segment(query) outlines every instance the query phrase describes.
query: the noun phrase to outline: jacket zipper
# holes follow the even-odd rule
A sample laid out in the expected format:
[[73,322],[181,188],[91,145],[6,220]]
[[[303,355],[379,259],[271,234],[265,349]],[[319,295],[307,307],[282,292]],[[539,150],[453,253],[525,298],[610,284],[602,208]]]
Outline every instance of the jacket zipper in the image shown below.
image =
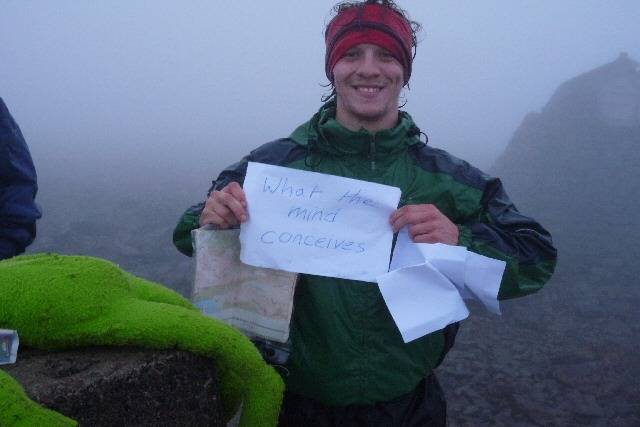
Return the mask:
[[376,169],[375,156],[375,139],[376,135],[375,134],[371,136],[370,145],[369,155],[371,171],[375,171]]

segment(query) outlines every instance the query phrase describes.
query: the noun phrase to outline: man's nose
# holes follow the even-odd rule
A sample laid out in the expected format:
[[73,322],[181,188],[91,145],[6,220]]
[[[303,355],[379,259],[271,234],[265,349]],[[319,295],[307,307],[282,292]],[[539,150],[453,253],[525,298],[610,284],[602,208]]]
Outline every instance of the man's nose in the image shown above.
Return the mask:
[[365,52],[360,62],[357,72],[359,75],[366,76],[378,75],[380,73],[380,69],[377,57],[373,53],[369,52]]

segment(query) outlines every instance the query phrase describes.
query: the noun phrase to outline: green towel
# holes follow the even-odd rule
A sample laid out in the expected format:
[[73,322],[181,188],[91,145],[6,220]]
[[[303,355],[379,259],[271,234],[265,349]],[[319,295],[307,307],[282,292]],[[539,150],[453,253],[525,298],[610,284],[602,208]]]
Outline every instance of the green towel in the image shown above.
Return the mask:
[[[239,331],[219,321],[206,317],[180,295],[160,285],[129,274],[108,261],[97,258],[51,254],[38,254],[12,258],[0,262],[0,328],[16,329],[24,346],[44,349],[64,349],[82,346],[106,345],[119,346],[129,345],[155,349],[179,349],[214,359],[219,369],[225,417],[230,418],[242,402],[243,408],[240,426],[276,426],[284,387],[281,378],[263,359],[252,343]],[[41,408],[29,401],[22,391],[14,398],[17,385],[5,375],[0,375],[0,425],[9,424],[40,425],[41,417],[50,417],[51,425],[73,425],[71,420]]]

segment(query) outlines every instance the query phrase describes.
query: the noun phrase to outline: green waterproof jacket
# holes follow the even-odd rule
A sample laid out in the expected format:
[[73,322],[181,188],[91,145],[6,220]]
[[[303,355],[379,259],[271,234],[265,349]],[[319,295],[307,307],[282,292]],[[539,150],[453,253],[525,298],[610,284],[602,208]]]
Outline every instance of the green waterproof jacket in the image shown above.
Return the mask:
[[[335,104],[327,103],[306,123],[298,127],[290,137],[267,143],[221,173],[209,191],[221,189],[232,181],[243,183],[247,162],[252,161],[354,178],[399,187],[402,191],[401,204],[433,204],[460,228],[460,244],[477,253],[506,261],[507,265],[499,293],[499,299],[519,297],[539,290],[550,277],[555,267],[556,254],[549,233],[532,219],[520,214],[504,192],[500,180],[489,176],[444,151],[432,148],[419,141],[420,131],[408,114],[401,112],[396,128],[370,133],[363,129],[357,132],[346,129],[335,120]],[[288,391],[315,399],[329,405],[369,404],[392,399],[410,391],[441,362],[454,340],[457,324],[405,344],[393,321],[376,284],[301,274],[296,290],[291,333],[292,354],[287,367],[289,374],[285,379]],[[191,256],[190,230],[198,227],[198,219],[204,203],[199,203],[185,212],[174,232],[174,242],[180,251]]]

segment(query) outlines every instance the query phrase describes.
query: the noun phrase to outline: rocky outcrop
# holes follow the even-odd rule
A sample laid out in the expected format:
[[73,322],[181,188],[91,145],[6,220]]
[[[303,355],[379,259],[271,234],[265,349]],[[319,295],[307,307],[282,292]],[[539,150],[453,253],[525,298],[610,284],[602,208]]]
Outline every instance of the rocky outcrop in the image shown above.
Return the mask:
[[46,352],[31,350],[21,350],[16,364],[1,367],[21,383],[29,397],[40,404],[78,421],[81,426],[222,426],[221,405],[219,399],[217,374],[214,363],[209,359],[178,351],[155,351],[131,348],[90,348],[63,352]]
[[521,211],[536,218],[551,231],[559,251],[559,263],[555,275],[542,291],[526,298],[502,303],[503,317],[493,317],[478,310],[462,327],[455,346],[439,371],[449,398],[450,426],[569,426],[640,425],[640,403],[638,399],[640,364],[636,349],[640,334],[640,262],[640,115],[640,72],[636,62],[623,53],[617,60],[568,81],[560,86],[543,109],[526,117],[491,172],[502,178],[509,194]]
[[[639,64],[623,53],[614,61],[568,81],[559,87],[541,112],[529,114],[515,133],[508,147],[492,169],[495,174],[504,178],[509,193],[519,206],[539,217],[552,231],[560,248],[580,248],[583,261],[586,254],[595,262],[600,260],[602,253],[613,253],[621,245],[633,250],[640,238],[640,222],[638,218],[640,186],[640,71]],[[562,251],[561,256],[570,256],[569,251]],[[635,255],[640,255],[636,248]]]
[[578,76],[566,82],[559,87],[541,113],[548,118],[555,117],[558,124],[563,123],[567,126],[574,126],[579,123],[590,123],[595,126],[604,126],[618,128],[631,128],[640,126],[640,67],[638,63],[629,57],[627,53],[621,53],[615,61]]

